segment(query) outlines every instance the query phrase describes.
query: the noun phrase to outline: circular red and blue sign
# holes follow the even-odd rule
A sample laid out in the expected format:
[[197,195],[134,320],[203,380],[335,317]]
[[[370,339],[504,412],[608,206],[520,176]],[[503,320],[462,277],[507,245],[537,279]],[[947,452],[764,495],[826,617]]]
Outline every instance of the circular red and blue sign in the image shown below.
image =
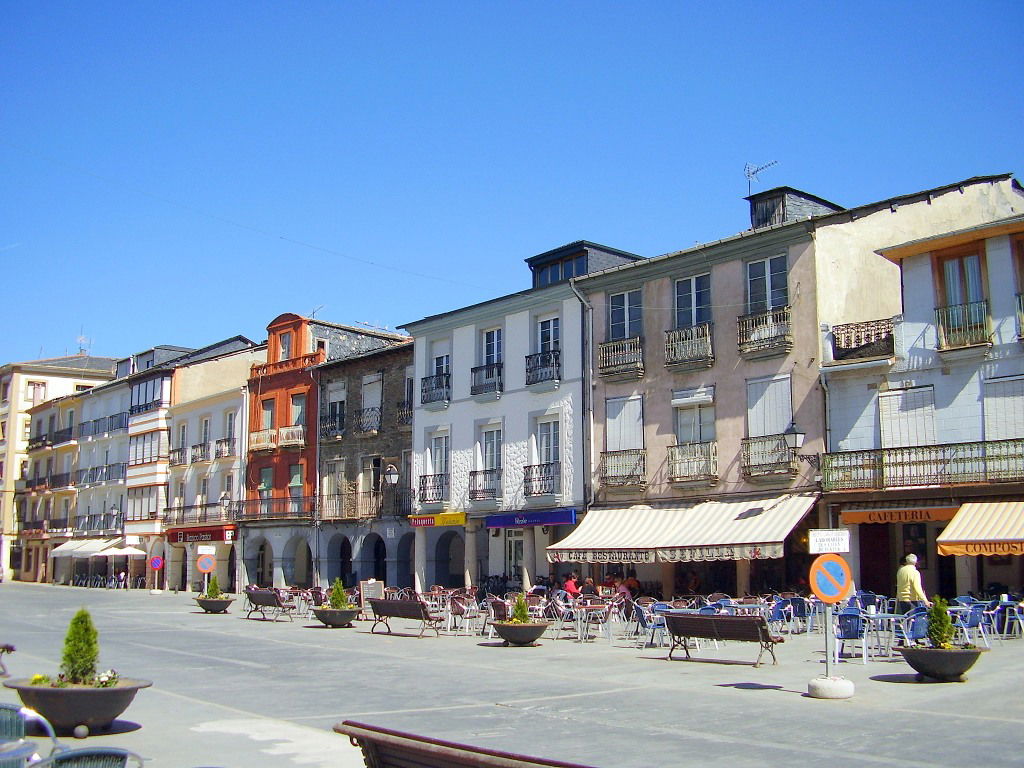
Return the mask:
[[845,598],[851,588],[852,580],[851,573],[848,565],[842,557],[833,553],[821,555],[814,560],[810,568],[810,585],[813,592],[821,601],[827,604],[835,604]]
[[150,558],[149,563],[150,567],[154,570],[160,570],[164,565],[164,559],[160,556],[154,556]]
[[209,573],[215,570],[216,566],[216,559],[214,555],[204,554],[197,557],[196,566],[197,570],[201,573]]

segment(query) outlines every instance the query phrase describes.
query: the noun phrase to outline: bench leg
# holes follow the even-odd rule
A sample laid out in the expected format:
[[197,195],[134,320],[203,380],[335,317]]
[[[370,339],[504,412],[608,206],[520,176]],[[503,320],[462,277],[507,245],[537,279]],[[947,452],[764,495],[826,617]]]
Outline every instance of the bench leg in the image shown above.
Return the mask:
[[383,624],[387,629],[387,633],[391,634],[392,632],[386,618],[387,617],[375,616],[374,623],[371,628],[371,633],[374,633],[375,629],[379,624]]
[[758,667],[764,652],[768,651],[771,656],[774,665],[777,665],[777,660],[775,654],[774,655],[773,643],[762,641],[760,644],[760,650],[756,661],[753,667]]

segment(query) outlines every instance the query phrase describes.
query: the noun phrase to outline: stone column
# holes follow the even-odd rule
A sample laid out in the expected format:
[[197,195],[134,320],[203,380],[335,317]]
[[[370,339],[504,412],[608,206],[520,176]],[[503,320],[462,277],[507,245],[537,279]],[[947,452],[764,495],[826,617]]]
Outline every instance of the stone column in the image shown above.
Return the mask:
[[290,571],[294,565],[293,560],[287,559],[290,563],[286,566],[286,558],[280,557],[274,557],[272,560],[272,586],[279,588],[284,588],[287,584],[287,579],[286,568]]
[[182,563],[182,568],[185,575],[184,582],[186,591],[191,589],[193,576],[193,571],[195,555],[195,543],[187,543],[184,548]]
[[737,594],[733,597],[740,597],[750,592],[750,578],[751,570],[750,561],[745,559],[736,560],[736,590]]
[[477,523],[467,522],[464,535],[464,586],[468,588],[475,585],[475,576],[477,556]]
[[522,577],[523,590],[528,592],[534,585],[536,578],[536,546],[535,527],[526,527],[523,531],[523,554],[521,579]]
[[426,588],[426,528],[422,527],[418,527],[414,529],[414,545],[413,572],[414,588],[416,592],[423,592]]
[[675,595],[675,577],[676,563],[661,563],[660,568],[661,585],[662,595],[664,600],[669,600]]

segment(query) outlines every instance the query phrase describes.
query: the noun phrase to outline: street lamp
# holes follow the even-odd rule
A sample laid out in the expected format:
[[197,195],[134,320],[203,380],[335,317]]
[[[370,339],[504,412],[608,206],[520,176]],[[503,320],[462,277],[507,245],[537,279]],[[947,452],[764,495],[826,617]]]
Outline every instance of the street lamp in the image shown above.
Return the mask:
[[[795,423],[791,422],[783,434],[787,447],[795,453],[802,447],[806,434],[796,428]],[[796,457],[800,460],[806,462],[816,470],[820,469],[820,454],[802,454],[796,453]]]
[[385,470],[383,477],[385,484],[392,489],[397,485],[399,478],[399,473],[397,467],[393,464],[388,464]]

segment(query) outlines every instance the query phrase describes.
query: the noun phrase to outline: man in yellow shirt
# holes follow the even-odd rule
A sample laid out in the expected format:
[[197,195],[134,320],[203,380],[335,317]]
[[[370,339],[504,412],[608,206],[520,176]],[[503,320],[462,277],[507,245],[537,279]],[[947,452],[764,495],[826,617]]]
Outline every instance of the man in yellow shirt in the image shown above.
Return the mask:
[[917,604],[921,603],[930,607],[931,603],[927,598],[922,585],[921,576],[916,566],[917,558],[916,554],[908,554],[905,559],[905,564],[898,569],[896,579],[897,612],[905,613]]

